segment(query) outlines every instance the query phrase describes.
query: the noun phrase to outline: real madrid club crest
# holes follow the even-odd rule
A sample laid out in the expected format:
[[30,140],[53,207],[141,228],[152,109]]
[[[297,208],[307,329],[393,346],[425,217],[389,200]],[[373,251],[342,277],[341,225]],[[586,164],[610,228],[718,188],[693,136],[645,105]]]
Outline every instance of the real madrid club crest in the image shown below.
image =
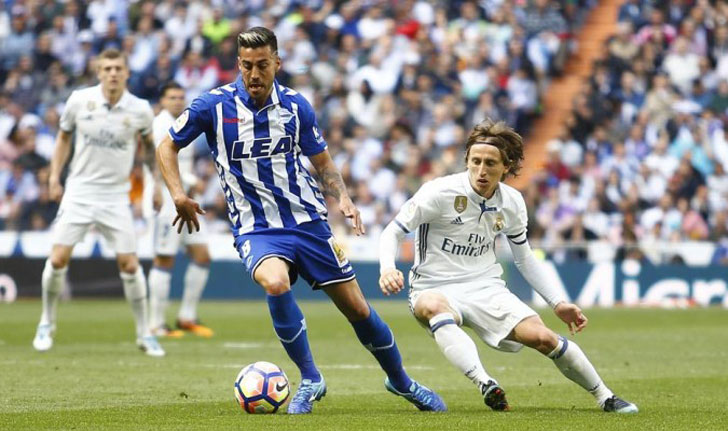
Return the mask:
[[459,213],[461,213],[465,211],[467,207],[467,197],[462,195],[459,195],[455,197],[454,202],[454,209]]
[[131,123],[129,117],[125,117],[123,121],[123,125],[126,127],[130,127],[131,125]]
[[88,101],[87,104],[87,110],[89,111],[93,111],[95,109],[96,105],[94,101]]
[[493,226],[493,230],[497,232],[498,232],[504,229],[505,225],[505,221],[503,215],[499,211],[496,215],[495,221]]

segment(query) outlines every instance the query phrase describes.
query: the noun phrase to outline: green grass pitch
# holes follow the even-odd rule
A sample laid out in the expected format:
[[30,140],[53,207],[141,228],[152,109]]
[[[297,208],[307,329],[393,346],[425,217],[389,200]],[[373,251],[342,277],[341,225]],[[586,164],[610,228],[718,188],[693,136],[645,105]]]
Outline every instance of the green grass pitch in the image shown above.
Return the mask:
[[[295,390],[300,375],[276,340],[264,302],[203,302],[199,315],[217,332],[213,339],[186,338],[162,342],[168,355],[162,359],[147,357],[134,348],[132,314],[124,301],[76,300],[60,305],[58,331],[53,350],[40,355],[30,345],[40,310],[40,301],[23,300],[12,305],[0,304],[0,430],[385,430],[623,429],[627,430],[670,429],[728,430],[728,310],[715,308],[680,310],[629,309],[587,310],[590,326],[575,338],[612,390],[639,405],[641,413],[631,416],[608,415],[597,409],[590,395],[563,377],[548,359],[529,349],[515,354],[499,353],[477,341],[485,365],[506,389],[513,411],[495,413],[484,406],[476,388],[446,361],[435,344],[409,314],[405,302],[375,302],[375,306],[394,331],[408,371],[415,378],[438,391],[449,405],[449,413],[423,413],[383,389],[383,374],[370,354],[359,345],[352,330],[330,302],[302,302],[315,358],[327,380],[330,392],[315,406],[313,415],[290,417],[286,415],[247,415],[235,402],[232,383],[241,366],[259,360],[275,362],[286,370]],[[550,311],[540,313],[550,327],[566,332]]]

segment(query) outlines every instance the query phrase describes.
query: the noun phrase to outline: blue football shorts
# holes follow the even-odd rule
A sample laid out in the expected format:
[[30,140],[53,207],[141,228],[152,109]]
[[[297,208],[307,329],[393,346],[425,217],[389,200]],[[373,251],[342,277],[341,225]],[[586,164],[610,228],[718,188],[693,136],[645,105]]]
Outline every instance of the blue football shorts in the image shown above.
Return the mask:
[[295,282],[299,274],[316,290],[326,286],[355,279],[355,273],[351,265],[343,252],[336,242],[327,223],[323,221],[314,221],[301,224],[294,228],[277,228],[263,229],[239,235],[235,239],[235,246],[252,279],[257,268],[266,258],[277,257],[282,259],[289,263],[291,284]]

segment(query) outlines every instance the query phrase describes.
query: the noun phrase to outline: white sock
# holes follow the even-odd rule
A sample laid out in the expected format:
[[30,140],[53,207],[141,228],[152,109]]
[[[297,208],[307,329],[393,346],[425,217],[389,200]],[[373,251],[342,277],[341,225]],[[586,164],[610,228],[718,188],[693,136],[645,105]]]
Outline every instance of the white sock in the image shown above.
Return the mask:
[[153,266],[150,271],[148,279],[149,291],[149,324],[151,328],[159,328],[165,324],[165,313],[168,306],[171,283],[171,271],[163,269]]
[[573,381],[592,394],[595,398],[600,406],[604,405],[604,401],[613,395],[611,391],[603,382],[591,363],[577,344],[572,341],[568,341],[565,337],[559,336],[559,341],[557,347],[547,356],[552,359],[559,370],[569,379]]
[[42,312],[39,324],[43,325],[48,324],[55,325],[56,319],[56,312],[58,303],[58,299],[65,287],[66,277],[68,266],[57,269],[53,268],[50,258],[46,260],[42,275]]
[[197,321],[197,308],[209,275],[209,267],[195,264],[191,262],[188,266],[185,276],[183,296],[178,316],[179,319],[185,321]]
[[495,381],[485,370],[480,361],[476,345],[470,337],[458,326],[452,313],[440,313],[430,319],[429,324],[434,336],[436,342],[447,359],[467,377],[478,386],[485,384],[490,380]]
[[130,304],[133,312],[136,325],[136,334],[138,338],[151,335],[147,322],[147,290],[146,281],[142,271],[141,267],[138,267],[136,272],[132,274],[121,272],[120,275],[123,284],[125,296],[127,300]]

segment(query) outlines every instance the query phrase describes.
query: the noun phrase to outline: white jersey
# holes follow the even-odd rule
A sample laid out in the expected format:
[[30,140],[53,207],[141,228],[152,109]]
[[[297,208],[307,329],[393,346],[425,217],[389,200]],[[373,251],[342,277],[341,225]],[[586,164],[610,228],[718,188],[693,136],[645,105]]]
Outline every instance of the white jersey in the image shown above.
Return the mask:
[[504,271],[497,262],[494,248],[496,236],[503,233],[515,244],[526,243],[527,211],[521,192],[501,182],[491,199],[486,199],[476,193],[470,184],[467,172],[439,178],[424,184],[416,194],[404,205],[394,221],[399,228],[408,233],[416,230],[414,265],[410,273],[410,285],[413,290],[425,289],[455,284],[469,284],[486,279],[500,277]]
[[[187,191],[194,187],[198,180],[194,170],[194,148],[182,148],[178,153],[178,158],[179,170],[183,188]],[[164,138],[168,135],[168,131],[175,121],[175,117],[167,110],[163,110],[153,119],[153,138],[155,147],[159,146]],[[154,178],[145,165],[144,192],[143,205],[144,215],[150,218],[153,214],[153,198]],[[167,216],[176,212],[172,198],[167,188],[162,186],[163,203],[161,208],[159,214]]]
[[60,128],[67,133],[75,132],[74,151],[66,184],[64,200],[83,203],[95,203],[112,201],[128,203],[130,186],[129,178],[137,146],[136,133],[146,135],[152,132],[153,111],[148,102],[133,95],[125,90],[120,99],[114,106],[110,106],[102,92],[100,85],[74,91],[68,99],[60,120]]

